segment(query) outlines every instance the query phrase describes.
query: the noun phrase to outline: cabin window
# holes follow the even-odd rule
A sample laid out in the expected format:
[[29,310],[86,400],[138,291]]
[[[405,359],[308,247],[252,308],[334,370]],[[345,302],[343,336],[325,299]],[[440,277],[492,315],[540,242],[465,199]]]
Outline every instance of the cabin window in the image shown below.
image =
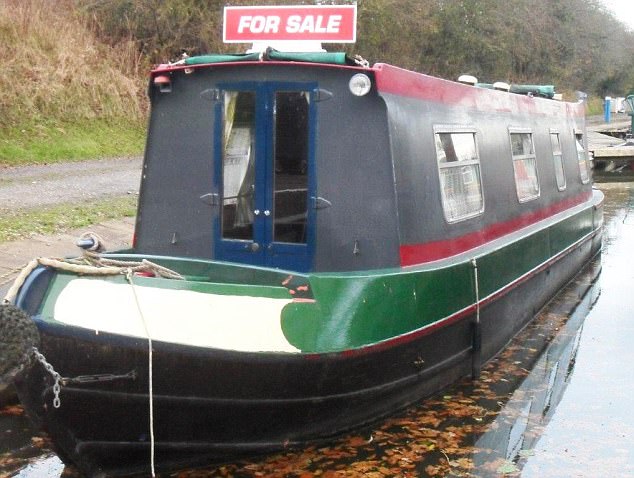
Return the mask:
[[289,92],[277,92],[275,96],[275,118],[274,125],[275,129],[274,144],[274,225],[273,230],[275,242],[300,243],[306,243],[306,222],[308,207],[308,177],[307,166],[308,162],[309,126],[309,92],[291,91]]
[[589,181],[589,171],[587,159],[587,153],[584,145],[584,141],[583,134],[577,132],[575,135],[578,161],[581,181],[585,184]]
[[442,204],[445,216],[448,222],[455,222],[479,215],[484,209],[484,201],[482,189],[479,158],[475,130],[457,130],[453,127],[450,131],[435,131],[435,140],[440,180]]
[[564,170],[563,162],[563,158],[560,141],[559,134],[558,132],[553,132],[551,131],[550,135],[553,157],[555,173],[556,180],[558,189],[561,191],[565,190],[566,186],[566,180]]
[[223,181],[222,188],[222,237],[226,239],[232,239],[253,240],[253,206],[255,190],[255,156],[254,145],[255,123],[255,92],[241,91],[239,92],[225,92],[224,99],[224,122],[222,174]]
[[510,131],[513,164],[517,195],[520,202],[525,202],[539,197],[540,193],[540,189],[537,172],[536,159],[532,133],[528,132],[516,132]]

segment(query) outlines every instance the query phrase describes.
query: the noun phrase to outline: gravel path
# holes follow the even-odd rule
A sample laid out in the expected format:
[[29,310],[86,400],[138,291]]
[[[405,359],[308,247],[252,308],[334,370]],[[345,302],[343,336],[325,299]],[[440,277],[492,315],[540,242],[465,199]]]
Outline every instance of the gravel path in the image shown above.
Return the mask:
[[35,209],[60,204],[123,196],[138,193],[141,175],[142,157],[117,158],[78,162],[43,165],[11,167],[0,167],[0,214],[10,211]]
[[[17,210],[26,210],[52,206],[57,204],[117,197],[138,193],[141,177],[142,157],[117,158],[44,165],[12,167],[0,167],[0,214]],[[588,130],[593,131],[606,127],[603,123],[603,117],[599,115],[587,118]],[[629,121],[628,115],[615,115],[610,126],[619,126]]]
[[[0,167],[0,214],[27,212],[63,204],[119,197],[138,193],[141,178],[142,158],[118,158],[44,165],[12,167]],[[35,235],[29,238],[10,242],[0,243],[0,299],[2,299],[17,272],[32,258],[38,256],[60,257],[77,254],[75,242],[80,233],[89,230],[98,233],[112,250],[128,247],[133,232],[134,218],[122,218],[75,231],[60,232],[49,235]]]

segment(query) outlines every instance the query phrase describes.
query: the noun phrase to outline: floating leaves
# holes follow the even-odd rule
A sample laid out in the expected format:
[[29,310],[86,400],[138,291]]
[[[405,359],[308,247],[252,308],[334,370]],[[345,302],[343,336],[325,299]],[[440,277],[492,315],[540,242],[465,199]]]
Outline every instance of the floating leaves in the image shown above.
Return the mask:
[[20,416],[24,415],[24,411],[22,406],[18,405],[8,405],[0,410],[0,415],[13,416]]
[[513,473],[519,472],[521,470],[512,462],[507,462],[509,461],[502,463],[502,465],[498,467],[497,472],[501,474],[506,475]]

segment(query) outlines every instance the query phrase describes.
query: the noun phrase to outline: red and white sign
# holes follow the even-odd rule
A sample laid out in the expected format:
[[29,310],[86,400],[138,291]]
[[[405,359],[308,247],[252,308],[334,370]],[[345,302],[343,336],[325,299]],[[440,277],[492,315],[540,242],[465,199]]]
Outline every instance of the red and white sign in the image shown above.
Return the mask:
[[224,18],[223,39],[225,43],[244,43],[270,41],[293,41],[304,40],[329,43],[354,43],[356,39],[356,4],[335,6],[329,5],[301,6],[288,6],[224,7]]

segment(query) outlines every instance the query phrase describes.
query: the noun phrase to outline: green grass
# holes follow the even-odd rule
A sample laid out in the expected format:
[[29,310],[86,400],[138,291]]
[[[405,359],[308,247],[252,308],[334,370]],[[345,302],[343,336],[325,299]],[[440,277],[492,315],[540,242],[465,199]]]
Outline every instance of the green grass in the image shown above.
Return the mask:
[[588,116],[603,115],[604,108],[603,105],[603,99],[599,97],[592,95],[588,97],[587,103],[586,114]]
[[50,122],[44,122],[6,128],[0,128],[0,165],[11,166],[60,162],[110,157],[141,155],[145,144],[146,125],[144,121],[123,119],[115,121],[107,121],[94,119],[71,124],[61,124]]
[[42,210],[30,211],[18,211],[0,216],[0,243],[29,237],[39,234],[54,234],[88,226],[112,219],[119,219],[125,217],[132,217],[136,215],[137,195],[130,195],[126,197],[102,200],[80,204],[65,204]]

